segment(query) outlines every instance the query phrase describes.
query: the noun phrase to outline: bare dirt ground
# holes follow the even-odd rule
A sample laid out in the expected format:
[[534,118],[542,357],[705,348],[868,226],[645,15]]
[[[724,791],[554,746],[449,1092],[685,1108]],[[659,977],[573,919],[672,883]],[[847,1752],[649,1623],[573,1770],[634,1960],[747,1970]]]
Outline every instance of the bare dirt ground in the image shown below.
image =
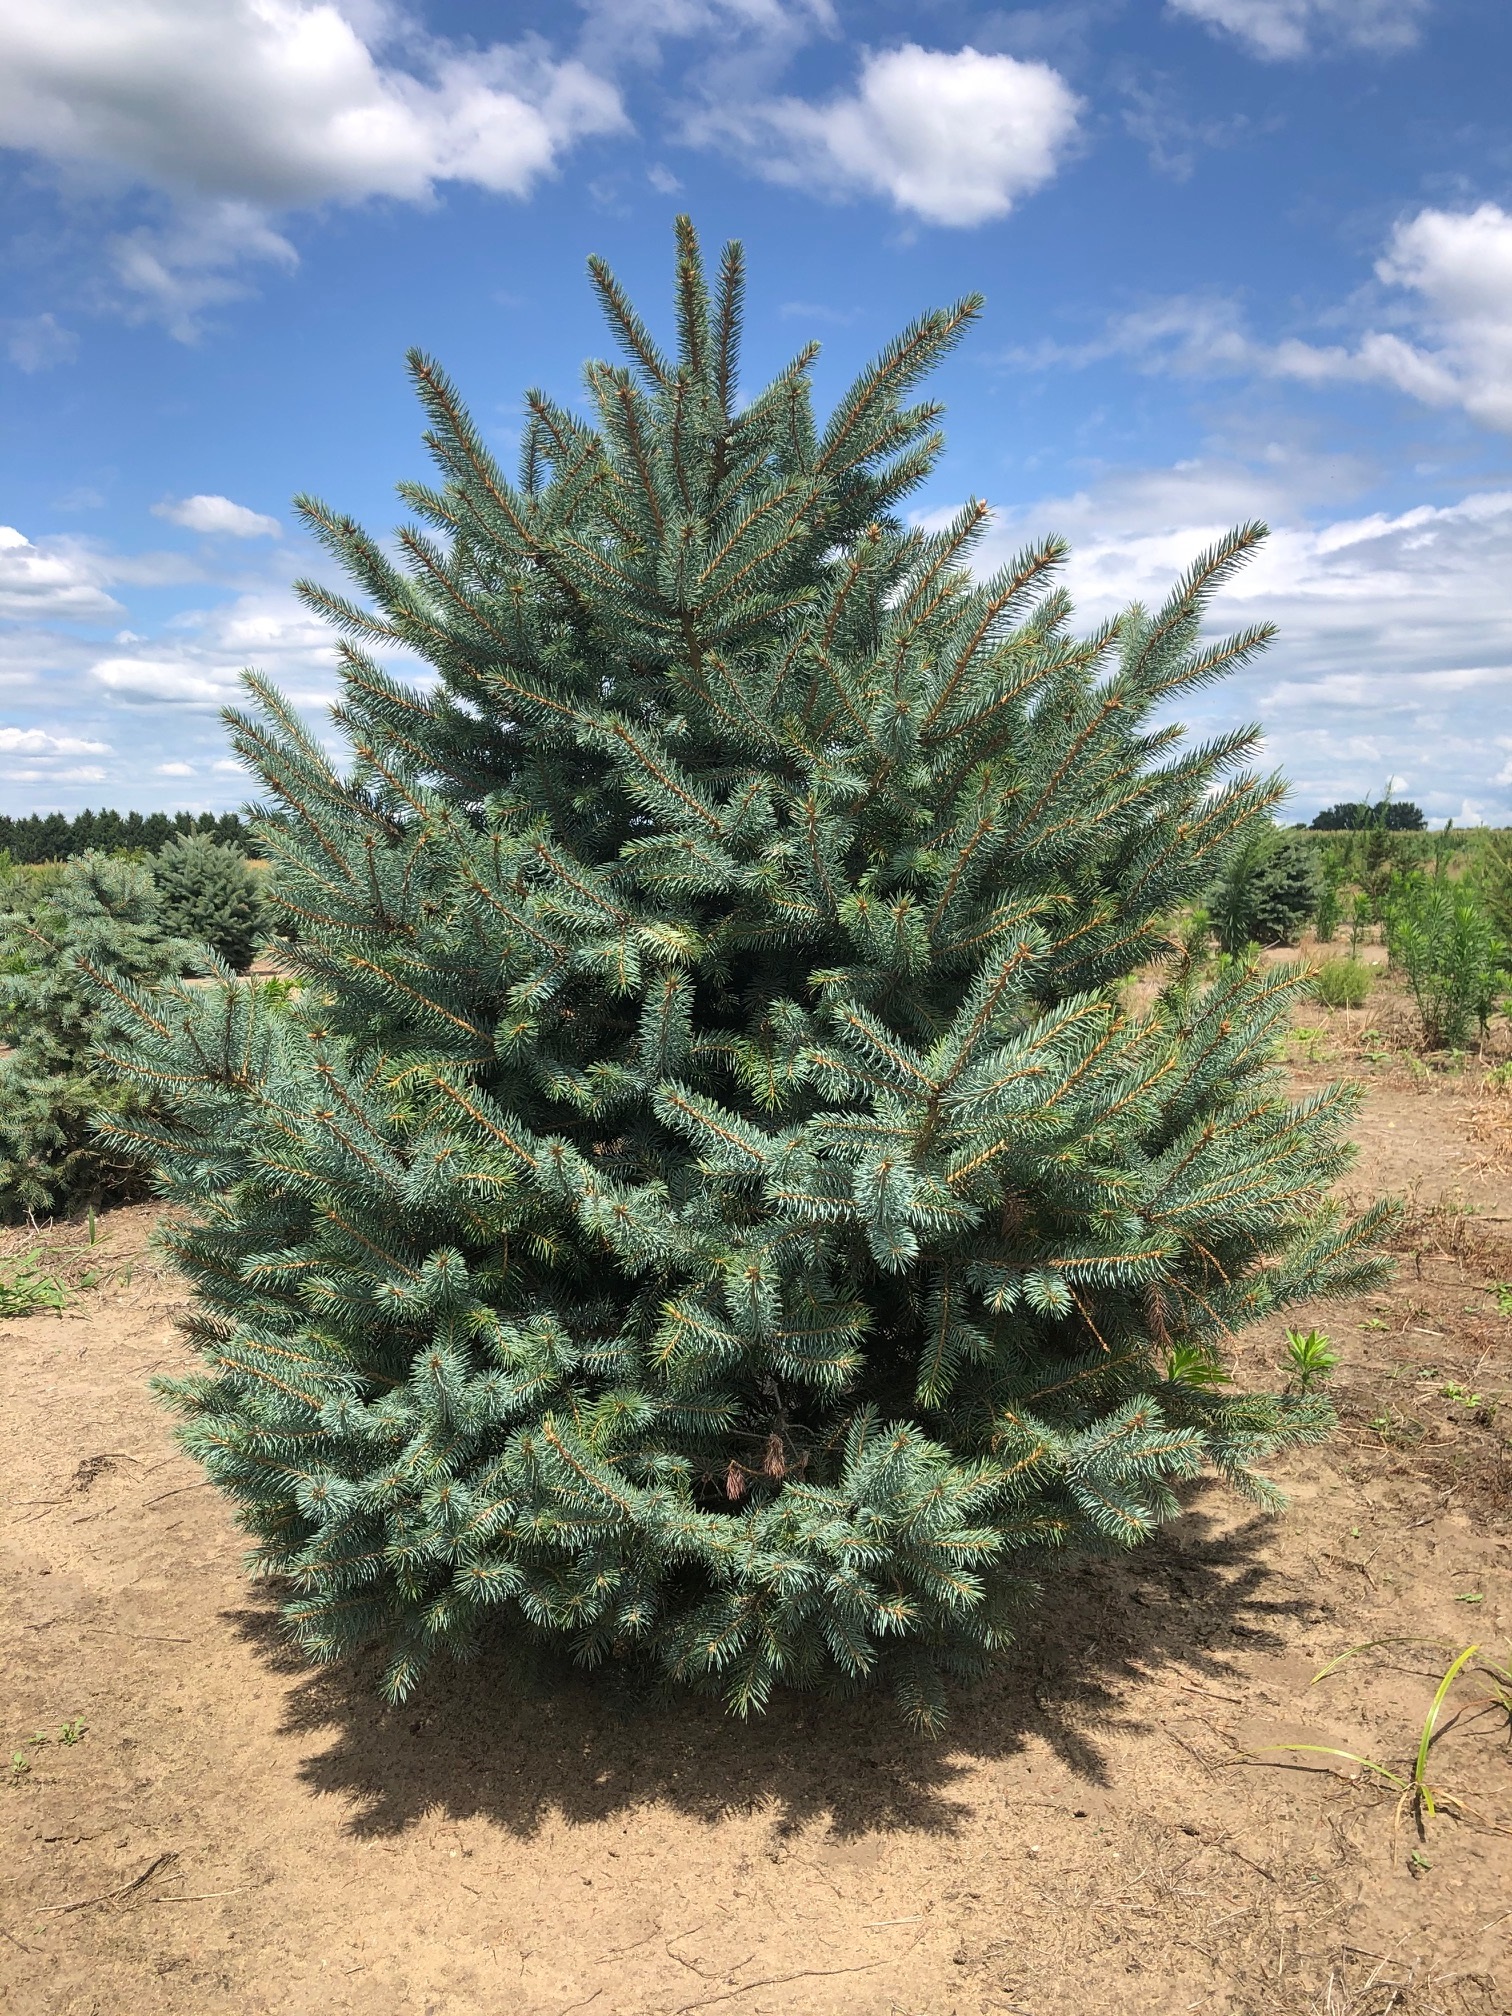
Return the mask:
[[[242,1578],[240,1541],[225,1507],[174,1448],[146,1381],[185,1358],[173,1324],[179,1290],[147,1254],[148,1207],[47,1235],[62,1271],[102,1270],[65,1311],[0,1323],[0,2007],[7,2016],[357,2016],[593,2015],[1118,2016],[1201,2010],[1211,2016],[1507,2016],[1512,2010],[1512,1768],[1507,1719],[1471,1672],[1455,1684],[1428,1777],[1466,1805],[1415,1826],[1382,1778],[1332,1757],[1261,1746],[1317,1742],[1406,1773],[1435,1685],[1459,1647],[1512,1653],[1512,1321],[1495,1289],[1512,1275],[1512,1095],[1486,1087],[1482,1067],[1427,1072],[1392,1047],[1380,1003],[1353,1015],[1315,1012],[1290,1039],[1300,1083],[1348,1069],[1369,1083],[1353,1190],[1411,1194],[1395,1284],[1361,1302],[1312,1311],[1340,1347],[1338,1438],[1281,1466],[1294,1509],[1269,1519],[1203,1486],[1159,1542],[1133,1558],[1072,1568],[1010,1665],[959,1705],[943,1742],[911,1737],[880,1702],[834,1707],[793,1699],[746,1728],[704,1704],[640,1714],[587,1685],[477,1666],[439,1677],[402,1713],[381,1708],[368,1670],[311,1674],[282,1650],[269,1596]],[[1281,1347],[1280,1329],[1244,1339],[1243,1377],[1262,1377]],[[1378,1640],[1314,1685],[1328,1661]]]

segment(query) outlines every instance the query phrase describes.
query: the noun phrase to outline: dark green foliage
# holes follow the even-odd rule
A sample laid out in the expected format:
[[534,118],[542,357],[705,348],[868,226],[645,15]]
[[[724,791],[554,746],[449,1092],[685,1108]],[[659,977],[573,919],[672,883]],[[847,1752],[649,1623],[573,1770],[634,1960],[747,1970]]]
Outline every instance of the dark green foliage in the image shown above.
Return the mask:
[[92,1138],[92,1115],[106,1106],[123,1115],[139,1105],[135,1089],[99,1075],[90,1052],[95,1039],[119,1024],[118,1007],[80,972],[77,960],[140,985],[184,970],[192,951],[162,930],[151,872],[142,865],[86,854],[52,877],[9,876],[0,882],[0,1042],[10,1050],[0,1061],[0,1216],[9,1219],[144,1193],[144,1171],[131,1155]]
[[[245,984],[147,993],[119,1071],[173,1103],[159,1121],[116,1130],[185,1209],[164,1237],[193,1286],[202,1372],[167,1384],[188,1447],[236,1503],[301,1644],[318,1659],[381,1640],[396,1698],[437,1651],[465,1652],[496,1627],[760,1707],[776,1686],[887,1681],[916,1722],[938,1722],[946,1677],[978,1673],[1065,1549],[1131,1546],[1177,1510],[1176,1487],[1207,1465],[1264,1505],[1277,1497],[1255,1466],[1329,1425],[1321,1399],[1225,1391],[1218,1360],[1232,1332],[1300,1301],[1374,1281],[1380,1211],[1351,1223],[1329,1199],[1353,1102],[1337,1087],[1290,1104],[1272,1055],[1303,974],[1240,966],[1174,1007],[1131,1013],[1119,983],[1168,946],[1169,919],[1268,818],[1278,787],[1245,773],[1256,730],[1183,749],[1172,706],[1255,653],[1268,631],[1204,642],[1207,603],[1261,534],[1251,526],[1200,558],[1163,607],[1075,636],[1051,539],[978,581],[967,570],[984,507],[933,533],[906,527],[899,506],[935,464],[937,407],[908,402],[976,306],[921,317],[818,423],[809,396],[810,349],[746,407],[736,406],[741,254],[728,247],[712,301],[689,227],[679,229],[676,351],[664,353],[601,266],[592,272],[629,366],[589,366],[592,424],[532,394],[519,479],[509,482],[434,363],[413,358],[440,486],[409,486],[401,565],[350,520],[311,502],[305,518],[355,581],[358,599],[304,589],[345,635],[345,774],[264,682],[233,737],[266,786],[275,896],[298,926],[299,995],[277,1011]],[[366,653],[418,652],[437,678],[407,687]]]
[[1222,952],[1238,955],[1250,943],[1264,946],[1295,945],[1318,908],[1321,884],[1315,852],[1304,842],[1267,823],[1255,823],[1232,850],[1206,898],[1212,929]]
[[172,839],[157,856],[153,869],[164,927],[178,937],[208,944],[234,971],[244,972],[271,929],[257,885],[239,850],[231,849],[206,836],[195,835]]
[[174,837],[197,833],[244,851],[253,844],[248,830],[236,814],[125,814],[104,810],[96,813],[86,809],[71,819],[61,813],[20,817],[0,815],[0,847],[15,863],[26,865],[72,859],[86,852],[143,851],[154,855]]
[[1482,910],[1495,935],[1508,945],[1512,945],[1512,837],[1504,833],[1488,833],[1483,836],[1473,872],[1473,886]]
[[1357,802],[1342,802],[1320,811],[1311,822],[1312,831],[1362,831],[1377,826],[1392,832],[1420,832],[1426,829],[1426,820],[1420,808],[1414,802],[1384,800],[1379,803]]

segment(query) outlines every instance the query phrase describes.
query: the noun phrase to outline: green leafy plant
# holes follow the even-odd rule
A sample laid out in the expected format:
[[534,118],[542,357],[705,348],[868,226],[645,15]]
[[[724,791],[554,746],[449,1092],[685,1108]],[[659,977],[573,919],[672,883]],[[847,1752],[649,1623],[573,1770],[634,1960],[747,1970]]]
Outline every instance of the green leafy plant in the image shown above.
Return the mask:
[[[935,466],[937,409],[914,390],[972,320],[974,303],[922,317],[819,420],[808,387],[810,352],[740,405],[741,252],[728,247],[712,289],[687,221],[678,229],[676,348],[665,351],[601,264],[592,272],[627,365],[589,365],[590,419],[531,395],[519,479],[511,483],[434,363],[413,358],[440,481],[412,487],[403,561],[320,503],[305,521],[355,578],[358,598],[303,589],[350,639],[340,719],[355,751],[347,772],[264,682],[231,730],[262,782],[274,899],[300,920],[288,1002],[235,982],[154,991],[117,1068],[164,1099],[147,1139],[174,1212],[163,1242],[193,1283],[202,1370],[164,1383],[188,1449],[237,1505],[299,1642],[320,1660],[381,1643],[390,1698],[409,1692],[429,1658],[515,1634],[759,1709],[777,1687],[888,1684],[913,1723],[938,1726],[949,1679],[980,1673],[1072,1549],[1136,1545],[1179,1510],[1181,1484],[1205,1466],[1268,1505],[1267,1453],[1324,1435],[1332,1414],[1315,1393],[1234,1391],[1190,1371],[1249,1322],[1378,1280],[1386,1206],[1352,1219],[1331,1199],[1353,1103],[1338,1087],[1293,1103],[1274,1055],[1305,976],[1233,965],[1178,1004],[1131,1008],[1123,982],[1157,957],[1230,850],[1269,825],[1278,785],[1248,772],[1253,730],[1178,750],[1170,709],[1265,642],[1263,625],[1218,643],[1203,629],[1210,598],[1260,536],[1245,527],[1202,556],[1161,607],[1076,635],[1048,539],[979,580],[969,566],[986,514],[973,504],[942,530],[907,523],[902,504]],[[369,644],[427,659],[433,679],[404,686],[366,656]]]
[[1166,1378],[1176,1384],[1194,1387],[1213,1387],[1229,1383],[1230,1376],[1226,1367],[1207,1347],[1200,1345],[1179,1345],[1168,1354],[1165,1367]]
[[68,1297],[63,1283],[54,1276],[42,1274],[29,1263],[27,1256],[22,1255],[10,1265],[9,1271],[0,1271],[0,1317],[19,1317],[41,1309],[63,1310],[67,1305]]
[[1456,1382],[1448,1382],[1439,1389],[1441,1397],[1467,1407],[1475,1407],[1482,1404],[1482,1395]]
[[1316,971],[1311,984],[1312,997],[1321,1005],[1333,1009],[1362,1007],[1370,994],[1374,977],[1368,964],[1354,959],[1331,959],[1323,962]]
[[1509,950],[1497,937],[1469,885],[1441,875],[1410,874],[1394,881],[1382,909],[1385,937],[1392,963],[1405,975],[1418,1010],[1424,1046],[1429,1050],[1462,1047],[1475,1030],[1484,1033],[1507,978]]
[[233,971],[246,971],[270,929],[255,878],[239,851],[199,834],[171,840],[159,853],[153,867],[163,925],[179,938],[206,943]]
[[1304,1333],[1290,1328],[1286,1333],[1287,1355],[1286,1364],[1290,1379],[1296,1390],[1305,1394],[1330,1378],[1338,1362],[1338,1355],[1326,1333],[1313,1328]]

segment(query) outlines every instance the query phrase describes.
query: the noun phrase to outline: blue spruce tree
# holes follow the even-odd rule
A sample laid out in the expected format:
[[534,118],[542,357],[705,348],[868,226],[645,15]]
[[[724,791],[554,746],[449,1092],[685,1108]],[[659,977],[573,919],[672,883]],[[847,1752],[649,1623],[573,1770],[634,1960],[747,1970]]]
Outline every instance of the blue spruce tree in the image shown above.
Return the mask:
[[[590,272],[625,361],[588,366],[591,422],[531,393],[520,474],[508,481],[434,362],[411,358],[440,481],[407,487],[401,560],[318,501],[302,509],[358,592],[301,591],[343,633],[342,770],[263,680],[230,728],[267,794],[260,829],[301,989],[288,1009],[246,984],[136,991],[137,1035],[111,1057],[168,1118],[116,1130],[184,1209],[163,1236],[192,1285],[201,1372],[166,1384],[186,1445],[238,1507],[300,1644],[322,1661],[380,1640],[398,1699],[437,1652],[467,1652],[493,1629],[563,1642],[584,1663],[631,1662],[752,1711],[779,1686],[886,1681],[916,1724],[937,1726],[950,1678],[978,1674],[1069,1549],[1133,1546],[1177,1509],[1176,1487],[1206,1466],[1264,1505],[1277,1497],[1255,1466],[1328,1428],[1316,1396],[1238,1392],[1223,1381],[1224,1342],[1257,1318],[1376,1279],[1378,1212],[1350,1221],[1330,1199],[1351,1100],[1339,1087],[1289,1103],[1273,1059],[1298,972],[1241,970],[1136,1013],[1119,983],[1168,949],[1168,919],[1268,817],[1279,787],[1247,772],[1256,730],[1185,749],[1170,708],[1258,651],[1267,629],[1204,642],[1203,609],[1262,533],[1247,526],[1201,558],[1163,606],[1075,635],[1051,539],[981,580],[968,567],[987,510],[972,502],[941,532],[909,529],[898,507],[936,466],[938,406],[910,401],[979,304],[926,315],[891,343],[820,426],[809,393],[810,348],[748,403],[737,396],[743,265],[732,244],[711,290],[687,221],[677,235],[675,352],[664,351],[601,263]],[[434,682],[406,685],[370,656],[393,649],[427,660]]]

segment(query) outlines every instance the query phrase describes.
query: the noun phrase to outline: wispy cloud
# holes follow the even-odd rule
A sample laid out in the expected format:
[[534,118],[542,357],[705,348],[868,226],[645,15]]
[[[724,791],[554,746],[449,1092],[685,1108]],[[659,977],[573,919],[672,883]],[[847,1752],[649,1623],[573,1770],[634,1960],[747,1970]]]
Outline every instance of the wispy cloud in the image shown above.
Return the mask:
[[1335,49],[1361,49],[1391,54],[1412,47],[1418,39],[1431,0],[1167,0],[1171,12],[1198,21],[1238,41],[1248,52],[1265,60],[1295,60]]
[[166,501],[152,506],[154,514],[186,529],[209,536],[227,536],[239,539],[278,537],[282,527],[277,519],[239,504],[221,495],[201,493],[176,501]]
[[93,542],[65,535],[31,540],[16,528],[0,525],[0,618],[30,622],[97,624],[119,619],[125,612],[109,589],[125,583],[157,585],[193,580],[198,572],[192,561],[174,554],[119,555]]
[[1280,638],[1255,666],[1191,704],[1193,732],[1253,717],[1265,723],[1271,754],[1291,778],[1299,816],[1335,799],[1376,791],[1393,772],[1434,814],[1512,822],[1512,778],[1506,771],[1505,698],[1512,683],[1512,491],[1484,491],[1447,504],[1353,517],[1309,513],[1299,493],[1316,473],[1200,459],[1163,469],[1108,471],[1077,493],[1034,501],[1004,514],[990,534],[988,558],[1007,558],[1029,531],[1059,530],[1072,541],[1067,577],[1082,623],[1100,619],[1135,601],[1155,605],[1196,553],[1239,519],[1265,516],[1275,527],[1269,541],[1217,600],[1214,631],[1264,617],[1279,624]]
[[316,618],[288,591],[273,588],[245,592],[231,601],[177,618],[170,629],[151,638],[134,638],[129,646],[90,656],[84,676],[107,695],[129,704],[165,703],[172,707],[219,708],[238,694],[242,671],[252,666],[269,674],[297,705],[317,705],[333,696],[337,652],[330,627]]
[[3,325],[7,355],[12,363],[28,375],[46,371],[72,361],[77,356],[79,344],[77,334],[59,323],[54,314],[47,312],[32,317],[15,319]]
[[[1464,213],[1427,208],[1397,226],[1374,270],[1391,327],[1363,327],[1351,341],[1319,344],[1296,337],[1268,341],[1253,333],[1241,305],[1228,295],[1174,296],[1113,319],[1099,336],[1081,344],[1048,343],[1009,352],[1006,361],[1031,368],[1080,367],[1115,357],[1128,358],[1144,369],[1188,376],[1253,376],[1320,386],[1351,383],[1386,386],[1428,406],[1462,409],[1470,418],[1499,431],[1512,432],[1512,215],[1490,202]],[[1359,303],[1351,312],[1363,324],[1372,318]]]

